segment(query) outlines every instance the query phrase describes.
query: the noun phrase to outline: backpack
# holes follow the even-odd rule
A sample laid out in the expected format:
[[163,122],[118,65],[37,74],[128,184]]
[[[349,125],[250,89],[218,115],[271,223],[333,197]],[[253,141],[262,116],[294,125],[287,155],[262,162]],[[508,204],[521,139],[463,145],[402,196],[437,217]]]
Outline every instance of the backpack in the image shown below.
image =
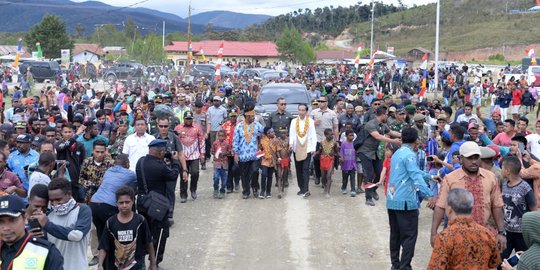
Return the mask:
[[354,141],[353,140],[353,145],[355,150],[358,151],[365,141],[369,135],[365,130],[364,127],[364,125],[360,125],[357,129],[356,137]]

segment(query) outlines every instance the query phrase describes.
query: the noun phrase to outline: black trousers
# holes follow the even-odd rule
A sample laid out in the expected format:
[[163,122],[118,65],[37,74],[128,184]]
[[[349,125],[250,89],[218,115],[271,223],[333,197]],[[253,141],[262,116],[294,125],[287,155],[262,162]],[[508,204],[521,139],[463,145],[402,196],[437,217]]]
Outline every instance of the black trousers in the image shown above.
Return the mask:
[[260,184],[261,188],[261,194],[265,195],[269,195],[271,194],[272,184],[272,179],[274,172],[274,167],[271,167],[261,166],[261,180]]
[[[299,161],[296,160],[296,154],[294,154],[294,159],[296,171],[298,185],[302,194],[308,192],[309,190],[309,167],[311,159],[311,153],[308,153],[306,159]],[[320,165],[319,167],[319,177],[320,175]]]
[[253,181],[254,178],[253,175],[257,170],[258,172],[258,164],[257,160],[253,160],[251,161],[247,161],[241,162],[240,161],[238,165],[241,177],[243,192],[242,190],[243,195],[250,195],[250,188],[253,188],[254,190],[258,190],[259,186],[257,180]]
[[228,156],[228,164],[227,185],[227,189],[232,191],[234,187],[238,187],[239,186],[240,178],[238,166],[234,161],[234,157],[232,156]]
[[[358,156],[360,157],[362,166],[364,173],[363,184],[369,182],[373,183],[378,181],[380,174],[382,170],[382,164],[381,160],[377,159],[373,160],[368,158],[366,155],[359,151]],[[365,192],[366,200],[372,199],[374,194],[376,193],[377,187],[372,187],[374,188],[366,189]]]
[[[199,178],[199,159],[195,159],[197,160],[186,160],[186,164],[188,172],[190,175],[190,191],[192,192],[196,192],[197,190],[197,186]],[[188,196],[187,192],[188,186],[188,181],[184,181],[182,178],[180,185],[180,197],[183,198],[187,198]]]
[[528,247],[524,240],[523,235],[522,233],[508,232],[507,230],[507,235],[506,237],[507,241],[507,245],[506,249],[502,252],[502,259],[506,259],[511,255],[513,250],[518,251],[525,251],[529,248]]
[[[390,250],[392,269],[408,270],[412,269],[411,262],[414,255],[415,248],[418,232],[419,213],[418,209],[414,210],[394,210],[388,209],[389,222],[390,226]],[[400,250],[401,252],[401,258],[400,255]]]
[[[315,175],[316,178],[319,179],[321,178],[320,160],[320,155],[315,155],[313,158],[313,163]],[[316,149],[320,149],[321,145],[321,143],[319,142],[317,142]],[[307,160],[312,160],[309,158],[307,158]],[[297,170],[298,172],[298,169]]]
[[92,212],[92,221],[96,227],[96,231],[98,239],[101,239],[102,234],[106,225],[106,221],[111,217],[118,213],[118,208],[105,203],[99,203],[89,202],[89,206]]
[[[170,203],[170,207],[169,209],[168,216],[169,218],[173,218],[174,207],[175,203],[175,191],[177,183],[177,181],[167,181],[166,184],[166,196]],[[179,174],[182,175],[182,173]]]
[[167,220],[161,222],[152,220],[151,222],[145,214],[145,218],[149,221],[149,225],[150,231],[152,235],[154,249],[156,254],[156,259],[158,266],[163,260],[167,239],[169,236],[169,228]]

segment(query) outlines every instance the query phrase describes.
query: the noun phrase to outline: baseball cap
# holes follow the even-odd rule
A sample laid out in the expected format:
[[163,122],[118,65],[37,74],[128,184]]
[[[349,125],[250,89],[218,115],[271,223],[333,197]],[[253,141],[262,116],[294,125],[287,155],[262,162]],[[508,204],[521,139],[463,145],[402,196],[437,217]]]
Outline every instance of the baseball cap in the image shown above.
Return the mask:
[[418,121],[424,121],[425,119],[425,115],[421,114],[415,114],[413,118],[413,121],[417,122]]
[[215,101],[222,101],[221,97],[217,96],[214,96],[212,100]]
[[488,147],[480,147],[480,153],[481,151],[480,158],[483,159],[492,158],[496,156],[497,155],[495,151],[495,150],[492,149]]
[[442,120],[447,121],[447,118],[445,114],[440,114],[437,116],[437,120]]
[[363,112],[364,110],[362,106],[356,106],[355,109],[356,112]]
[[5,216],[18,217],[22,215],[24,213],[25,209],[25,204],[23,200],[19,197],[14,195],[6,195],[0,197],[0,216]]
[[354,84],[350,86],[350,89],[353,90],[357,90],[358,89],[357,85]]
[[16,141],[16,142],[25,143],[30,143],[32,140],[32,136],[29,134],[21,134],[17,136]]
[[229,112],[229,116],[237,116],[238,114],[237,110],[236,109],[233,109]]
[[1,125],[0,126],[0,132],[7,133],[5,132],[11,131],[13,130],[13,126],[9,125],[11,124],[5,123]]
[[460,155],[464,156],[465,157],[470,157],[474,155],[481,155],[481,153],[480,148],[476,142],[469,141],[464,143],[460,146],[459,151]]
[[184,114],[184,119],[193,119],[193,113],[190,111],[186,111]]
[[166,147],[167,143],[167,140],[155,139],[151,141],[148,145],[148,147]]
[[395,112],[398,110],[393,106],[392,106],[387,110],[390,112]]
[[27,123],[23,121],[20,121],[16,123],[15,128],[19,128],[26,129],[27,127]]

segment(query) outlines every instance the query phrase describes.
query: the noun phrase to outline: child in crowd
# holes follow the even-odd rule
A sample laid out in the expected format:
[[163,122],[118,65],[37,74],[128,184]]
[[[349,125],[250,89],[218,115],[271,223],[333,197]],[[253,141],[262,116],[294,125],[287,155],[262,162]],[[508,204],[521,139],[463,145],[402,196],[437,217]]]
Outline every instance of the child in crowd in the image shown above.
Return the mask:
[[322,184],[324,188],[325,195],[328,199],[330,196],[330,192],[332,179],[331,179],[334,168],[334,162],[335,158],[339,155],[339,148],[338,144],[334,140],[332,129],[324,129],[325,140],[322,141],[317,150],[317,155],[321,156],[320,157],[320,161],[321,175]]
[[518,251],[524,251],[528,248],[524,240],[522,232],[522,218],[525,213],[531,211],[536,211],[537,205],[535,194],[530,185],[521,179],[519,175],[522,166],[519,158],[514,156],[508,156],[503,159],[501,172],[504,178],[509,180],[503,184],[502,191],[502,195],[504,204],[503,208],[507,243],[506,249],[502,253],[502,258],[507,258],[511,255],[513,250]]
[[142,215],[133,212],[133,206],[135,199],[135,191],[130,187],[126,186],[116,190],[116,200],[119,213],[113,216],[106,221],[106,227],[99,241],[99,260],[98,269],[144,269],[144,263],[145,255],[149,253],[150,269],[157,269],[156,260],[151,232],[148,223]]
[[290,157],[289,146],[288,131],[284,126],[279,129],[279,137],[275,138],[273,143],[276,148],[276,152],[275,152],[277,160],[277,179],[276,179],[278,190],[278,198],[281,199],[283,195],[284,191],[284,183],[287,179],[290,166]]
[[[225,190],[227,185],[228,156],[231,151],[231,146],[227,140],[225,140],[225,132],[221,129],[217,134],[217,140],[212,144],[211,149],[211,153],[213,157],[214,170],[214,174],[213,178],[214,182],[214,193],[213,197],[216,199],[223,199],[225,194]],[[220,184],[220,179],[221,181],[221,187]]]
[[384,190],[385,196],[387,193],[389,176],[390,172],[391,158],[393,154],[398,148],[396,145],[390,144],[386,144],[385,153],[385,159],[383,162],[383,167],[380,175],[380,179],[378,183],[376,184],[381,185],[385,184],[384,185]]
[[265,127],[263,135],[260,142],[261,147],[264,154],[261,160],[261,189],[259,195],[260,199],[268,198],[272,197],[271,193],[272,183],[272,177],[274,173],[275,161],[274,163],[275,153],[275,147],[273,141],[275,138],[275,134],[273,129],[269,127]]
[[342,142],[340,149],[340,154],[342,174],[342,191],[346,195],[347,184],[349,180],[350,182],[351,190],[350,194],[351,198],[356,196],[355,178],[356,174],[356,152],[354,148],[353,143],[355,135],[351,128],[345,131],[346,137],[346,141]]
[[345,130],[341,133],[340,138],[340,143],[346,142],[347,138],[346,132],[350,130],[351,131],[353,131],[353,142],[355,138],[356,140],[356,135],[353,130],[353,124],[352,122],[349,122],[345,123]]

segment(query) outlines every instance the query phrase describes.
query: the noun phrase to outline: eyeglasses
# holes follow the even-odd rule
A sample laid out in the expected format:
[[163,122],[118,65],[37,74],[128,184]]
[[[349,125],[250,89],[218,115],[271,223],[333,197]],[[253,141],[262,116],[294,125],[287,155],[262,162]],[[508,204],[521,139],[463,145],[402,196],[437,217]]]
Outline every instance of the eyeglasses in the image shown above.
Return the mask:
[[373,106],[380,106],[380,103],[373,103]]
[[166,125],[158,125],[159,128],[167,128],[170,126]]
[[286,103],[279,103],[280,106],[286,106],[288,104]]
[[328,101],[325,100],[319,100],[319,103],[324,103]]

